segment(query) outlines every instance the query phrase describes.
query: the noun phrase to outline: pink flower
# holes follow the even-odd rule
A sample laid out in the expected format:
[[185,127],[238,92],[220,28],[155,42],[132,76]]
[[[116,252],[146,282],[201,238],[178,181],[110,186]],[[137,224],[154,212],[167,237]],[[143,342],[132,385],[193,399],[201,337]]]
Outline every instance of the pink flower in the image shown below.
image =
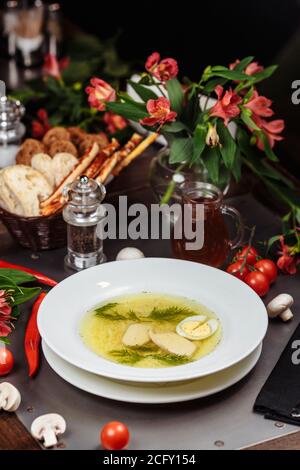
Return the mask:
[[264,117],[268,117],[272,116],[275,112],[269,107],[272,105],[272,101],[264,96],[260,96],[256,90],[254,90],[252,95],[248,102],[243,106],[248,109],[249,109],[258,116]]
[[88,95],[88,100],[91,107],[99,111],[103,111],[106,107],[105,102],[112,102],[116,100],[116,91],[112,88],[110,84],[101,79],[95,77],[90,80],[91,86],[86,87],[86,92],[89,96]]
[[[264,70],[264,67],[258,64],[258,62],[251,62],[244,70],[243,72],[246,74],[251,76],[251,75],[255,74]],[[229,68],[230,70],[234,70],[236,66],[240,63],[240,60],[238,58],[237,60],[229,65]]]
[[289,274],[295,274],[297,271],[297,266],[300,262],[300,261],[299,257],[298,259],[294,256],[291,255],[291,251],[292,247],[289,246],[284,243],[284,237],[282,236],[280,237],[281,251],[278,253],[282,255],[278,258],[277,263],[278,268],[283,272]]
[[237,106],[243,101],[231,88],[223,93],[224,89],[221,85],[217,85],[215,89],[215,93],[217,94],[218,100],[216,104],[210,109],[209,114],[212,116],[219,117],[223,119],[226,126],[228,125],[229,120],[239,115],[240,113],[240,108]]
[[[280,119],[268,121],[259,117],[254,113],[251,117],[255,123],[264,133],[267,137],[271,148],[273,148],[275,144],[275,141],[280,141],[284,139],[280,134],[283,130],[285,126],[284,120]],[[256,144],[260,150],[264,150],[264,144],[259,137]]]
[[177,113],[170,110],[170,102],[167,98],[163,97],[159,97],[158,99],[152,99],[148,100],[146,107],[148,112],[150,116],[140,120],[140,124],[148,126],[153,126],[157,124],[160,126],[164,125],[167,122],[173,121],[176,119]]
[[4,316],[6,319],[10,317],[12,309],[10,305],[9,306],[10,297],[6,290],[0,290],[0,319],[3,319]]
[[11,333],[12,329],[11,325],[8,323],[4,321],[0,320],[0,337],[6,337]]
[[178,73],[178,65],[176,60],[172,58],[167,58],[160,61],[160,54],[157,52],[153,52],[148,58],[145,65],[146,70],[150,73],[161,82],[165,82],[171,79],[176,77]]
[[61,71],[65,69],[69,66],[71,60],[67,57],[62,58],[59,62],[57,58],[54,54],[49,53],[45,55],[42,70],[44,76],[51,76],[58,80],[62,79],[61,78]]
[[4,290],[0,290],[0,338],[1,336],[5,337],[9,335],[12,330],[11,324],[10,324],[12,308],[9,304],[9,303],[11,299],[10,295]]
[[44,63],[42,69],[43,75],[47,76],[51,76],[58,80],[61,79],[60,69],[58,61],[56,56],[50,53],[46,55],[44,59]]
[[107,130],[110,134],[114,134],[115,133],[119,130],[126,128],[128,124],[127,123],[126,119],[121,116],[110,111],[109,111],[104,114],[103,119],[104,121],[107,126]]

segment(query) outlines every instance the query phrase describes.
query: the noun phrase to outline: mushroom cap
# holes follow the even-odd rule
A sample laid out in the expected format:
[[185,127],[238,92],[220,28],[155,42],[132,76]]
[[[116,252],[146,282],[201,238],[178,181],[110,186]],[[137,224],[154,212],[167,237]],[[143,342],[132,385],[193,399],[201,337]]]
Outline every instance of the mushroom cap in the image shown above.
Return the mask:
[[37,418],[32,422],[31,429],[31,434],[37,439],[42,439],[45,429],[52,429],[55,433],[57,435],[63,434],[66,429],[66,422],[64,418],[60,415],[55,413],[51,413],[42,415]]
[[267,310],[269,317],[273,318],[279,315],[284,311],[289,308],[293,305],[294,301],[293,297],[289,294],[283,293],[284,294],[280,294],[267,304]]
[[[11,384],[7,382],[2,382],[0,385],[0,410],[2,407],[5,411],[9,411],[12,412],[17,410],[21,402],[21,397],[20,393],[16,387]],[[1,403],[2,401],[5,401],[4,407]]]
[[142,251],[134,247],[126,247],[119,251],[116,258],[117,261],[135,259],[144,258],[144,255]]

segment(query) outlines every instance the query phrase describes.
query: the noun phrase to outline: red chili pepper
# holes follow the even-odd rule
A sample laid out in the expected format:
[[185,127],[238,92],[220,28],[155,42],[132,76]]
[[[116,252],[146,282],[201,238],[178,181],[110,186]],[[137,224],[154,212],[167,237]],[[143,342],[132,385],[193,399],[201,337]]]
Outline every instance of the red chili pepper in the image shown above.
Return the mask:
[[56,281],[37,271],[18,265],[10,263],[4,260],[0,259],[0,268],[9,268],[14,269],[25,272],[34,276],[40,283],[48,286],[53,287],[57,285],[57,281]]
[[41,339],[37,324],[37,316],[39,308],[41,304],[47,293],[45,292],[41,292],[34,304],[26,327],[24,344],[25,352],[29,369],[29,378],[35,375],[38,369],[39,365],[39,348]]

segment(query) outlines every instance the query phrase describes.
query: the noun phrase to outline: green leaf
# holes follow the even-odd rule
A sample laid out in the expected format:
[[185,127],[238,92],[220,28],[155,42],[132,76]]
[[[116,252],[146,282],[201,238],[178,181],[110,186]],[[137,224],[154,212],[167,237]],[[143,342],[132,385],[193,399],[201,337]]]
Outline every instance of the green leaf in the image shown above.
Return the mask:
[[238,147],[236,147],[236,150],[232,166],[231,171],[234,177],[237,182],[239,181],[241,177],[242,165],[242,161],[240,151]]
[[109,311],[119,305],[119,304],[115,302],[110,302],[112,303],[108,303],[102,306],[97,308],[94,310],[96,315],[99,316],[101,316],[108,311]]
[[273,244],[277,242],[280,239],[281,235],[277,235],[272,237],[268,240],[267,247],[267,251],[269,251]]
[[220,150],[221,154],[226,167],[230,170],[232,168],[236,151],[236,144],[229,131],[227,127],[226,127],[221,119],[218,119],[217,130],[218,133],[220,138],[220,145],[221,143]]
[[4,343],[5,345],[9,345],[10,344],[10,340],[6,337],[2,336],[0,336],[0,344],[1,342]]
[[207,126],[201,125],[203,124],[198,124],[195,130],[194,135],[194,148],[191,163],[192,164],[196,162],[200,159],[206,145]]
[[226,69],[228,70],[217,71],[213,71],[211,72],[211,76],[216,76],[228,79],[229,80],[236,80],[241,81],[246,80],[251,82],[252,80],[253,82],[252,75],[250,78],[250,76],[238,71],[232,70]]
[[178,121],[168,124],[166,124],[162,127],[162,131],[164,131],[170,133],[175,133],[180,132],[184,130],[189,130],[187,126],[182,122]]
[[266,135],[263,131],[260,131],[256,133],[261,139],[263,141],[264,147],[264,151],[267,156],[271,161],[278,162],[279,160],[275,154],[274,153],[271,147],[268,139]]
[[221,78],[216,78],[209,80],[205,86],[204,85],[203,92],[204,94],[208,94],[215,90],[216,86],[219,85],[223,86],[227,82],[227,78],[223,78],[219,77]]
[[14,300],[13,305],[19,305],[24,303],[28,301],[40,293],[41,289],[42,288],[35,287],[37,288],[28,288],[20,287],[14,292],[13,296]]
[[244,70],[247,66],[248,65],[253,61],[254,57],[255,56],[248,56],[243,59],[235,66],[234,70],[240,72]]
[[158,97],[154,91],[153,91],[148,87],[132,81],[130,79],[128,82],[130,85],[134,90],[140,97],[142,100],[146,102],[151,99],[157,99]]
[[240,116],[243,122],[249,127],[254,130],[260,131],[260,129],[251,118],[249,112],[244,109],[242,109]]
[[179,116],[180,114],[183,106],[184,94],[180,82],[175,78],[172,79],[166,82],[166,89],[167,89],[171,105],[171,110],[176,111]]
[[254,83],[257,83],[265,79],[270,77],[275,71],[278,67],[278,65],[271,65],[273,66],[266,67],[264,70],[253,75],[252,76],[254,79]]
[[117,114],[121,115],[127,118],[128,119],[138,122],[139,120],[143,119],[148,116],[146,109],[144,110],[132,103],[116,103],[112,102],[106,104],[107,109],[108,109],[112,111]]
[[37,280],[34,276],[22,271],[14,269],[6,268],[0,268],[0,277],[5,276],[5,278],[10,280],[13,283],[18,285],[19,284],[27,283],[28,282],[33,282]]
[[219,177],[220,162],[221,158],[219,147],[206,147],[205,151],[203,155],[203,158],[205,166],[208,172],[208,175],[212,182],[216,184],[218,183]]
[[190,161],[193,155],[193,142],[192,138],[176,138],[172,141],[170,149],[170,156],[169,160],[171,164],[176,163],[178,163],[184,161]]

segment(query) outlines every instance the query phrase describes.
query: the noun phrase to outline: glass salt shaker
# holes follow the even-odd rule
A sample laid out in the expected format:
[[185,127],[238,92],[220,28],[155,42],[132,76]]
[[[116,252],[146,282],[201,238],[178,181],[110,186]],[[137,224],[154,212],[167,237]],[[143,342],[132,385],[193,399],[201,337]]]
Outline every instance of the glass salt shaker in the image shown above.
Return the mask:
[[105,196],[106,192],[105,188],[102,184],[98,184],[95,180],[91,179],[86,176],[81,176],[72,183],[64,188],[63,194],[67,201],[67,203],[63,211],[63,217],[67,224],[68,253],[65,259],[65,267],[71,269],[78,271],[103,263],[105,260],[105,256],[103,252],[103,241],[98,235],[97,226],[103,218],[103,212],[101,204]]
[[21,119],[25,113],[25,109],[21,102],[17,100],[11,99],[6,96],[1,96],[0,99],[0,167],[2,168],[6,166],[15,164],[15,158],[20,144],[25,132],[25,126],[21,123]]

